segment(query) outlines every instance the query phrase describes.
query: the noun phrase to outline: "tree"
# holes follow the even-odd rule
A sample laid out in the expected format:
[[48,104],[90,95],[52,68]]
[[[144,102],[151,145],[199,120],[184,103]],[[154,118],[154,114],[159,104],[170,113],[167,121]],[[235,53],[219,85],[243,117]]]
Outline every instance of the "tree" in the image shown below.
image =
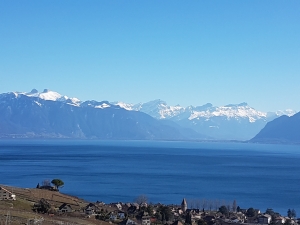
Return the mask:
[[295,218],[296,216],[296,212],[293,208],[291,212],[292,213],[292,217]]
[[273,209],[269,208],[265,210],[267,211],[264,213],[271,215],[271,216],[275,214],[273,213],[275,213]]
[[147,213],[148,211],[149,216],[153,216],[153,207],[150,203],[145,210]]
[[144,203],[147,203],[148,201],[148,197],[145,195],[139,195],[135,200],[135,202],[139,204],[140,205]]
[[51,182],[55,187],[58,191],[59,187],[61,187],[65,184],[64,183],[62,180],[58,179],[53,179]]
[[228,214],[228,210],[226,206],[224,205],[223,205],[219,208],[219,212],[220,212],[224,215]]
[[185,224],[190,224],[191,225],[192,223],[192,218],[191,213],[187,213],[185,219]]
[[42,198],[43,199],[39,199],[41,200],[36,204],[35,205],[33,210],[39,212],[43,213],[47,213],[51,208],[51,206],[49,202]]
[[220,206],[220,201],[219,200],[215,200],[214,203],[214,208],[216,212],[219,208]]
[[285,225],[292,225],[292,220],[291,219],[287,219],[284,224]]
[[45,187],[51,186],[50,183],[50,181],[46,179],[47,180],[43,180],[42,182],[42,186]]
[[202,200],[202,205],[203,211],[203,213],[206,208],[207,206],[207,200],[205,199]]
[[214,202],[212,201],[214,200],[209,200],[208,203],[209,211],[211,211],[213,207]]
[[158,210],[158,211],[161,215],[161,221],[171,221],[173,219],[173,215],[171,210],[170,207],[166,206],[160,206]]
[[157,220],[162,221],[162,214],[160,212],[156,212],[155,216]]
[[256,216],[256,212],[254,208],[253,209],[252,207],[248,209],[246,213],[246,214],[248,217],[252,217]]
[[294,209],[290,210],[292,209],[288,209],[287,214],[288,217],[291,218],[295,218],[296,216],[296,211]]
[[237,204],[235,199],[233,202],[232,209],[233,212],[236,212],[237,208]]
[[240,206],[237,206],[237,212],[240,212],[241,209]]
[[292,213],[291,209],[288,209],[287,214],[288,217],[291,218],[292,218]]
[[228,204],[227,207],[228,212],[230,212],[231,208],[230,204]]
[[201,220],[198,220],[197,224],[200,225],[207,225],[207,224],[203,219],[199,219]]

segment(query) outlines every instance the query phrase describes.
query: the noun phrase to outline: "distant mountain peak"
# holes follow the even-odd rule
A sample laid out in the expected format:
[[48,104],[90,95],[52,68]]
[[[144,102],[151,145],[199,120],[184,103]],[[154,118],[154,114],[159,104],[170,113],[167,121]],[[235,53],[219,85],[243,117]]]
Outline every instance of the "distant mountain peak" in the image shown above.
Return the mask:
[[245,102],[241,102],[243,103],[235,104],[230,104],[223,106],[226,107],[243,107],[250,106]]
[[36,89],[32,89],[30,93],[34,94],[38,93],[38,90]]
[[78,106],[79,106],[81,102],[79,99],[75,98],[70,98],[67,96],[59,94],[58,92],[52,91],[49,89],[44,89],[43,92],[39,93],[37,89],[33,89],[29,92],[13,92],[16,97],[20,96],[18,95],[23,95],[28,97],[32,97],[39,98],[44,100],[53,101],[57,101],[64,102],[71,105]]
[[160,99],[155,99],[157,100],[153,100],[146,103],[144,104],[153,104],[162,105],[166,105],[168,104],[164,101]]

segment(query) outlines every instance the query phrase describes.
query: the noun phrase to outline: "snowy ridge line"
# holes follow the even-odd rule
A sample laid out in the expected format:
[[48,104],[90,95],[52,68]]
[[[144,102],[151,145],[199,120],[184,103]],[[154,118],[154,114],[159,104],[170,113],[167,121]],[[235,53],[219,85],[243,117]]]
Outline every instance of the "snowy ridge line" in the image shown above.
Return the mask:
[[185,108],[178,105],[174,106],[169,106],[163,101],[158,99],[158,100],[151,101],[146,103],[133,104],[129,104],[122,102],[112,102],[111,104],[117,105],[124,109],[129,110],[141,111],[148,114],[157,119],[174,119],[178,120],[185,119],[192,120],[205,119],[209,119],[213,117],[224,117],[228,119],[240,119],[238,118],[248,119],[250,123],[254,123],[257,120],[263,119],[264,120],[271,117],[278,117],[283,115],[291,116],[298,112],[291,109],[283,110],[279,110],[275,112],[264,112],[256,110],[248,105],[247,103],[233,104],[217,107],[209,103],[202,106],[190,106]]
[[[208,119],[222,117],[229,120],[233,119],[237,120],[242,119],[248,119],[251,124],[258,120],[266,120],[273,117],[278,117],[283,115],[292,116],[297,112],[291,109],[281,110],[274,112],[264,112],[256,110],[244,102],[239,104],[230,104],[223,106],[214,106],[210,103],[200,106],[193,106],[183,107],[179,105],[173,106],[169,106],[166,102],[159,99],[144,103],[133,104],[121,102],[111,102],[103,101],[99,102],[95,101],[87,101],[83,102],[76,98],[69,98],[69,97],[47,89],[42,92],[38,92],[35,88],[30,92],[11,92],[17,97],[20,95],[24,95],[30,97],[34,97],[50,101],[56,101],[63,102],[70,105],[78,107],[91,107],[101,109],[108,108],[112,106],[116,106],[131,111],[141,111],[157,119],[172,119],[178,121],[184,119],[195,121],[201,119]],[[35,102],[37,105],[41,106],[41,103]]]
[[34,97],[39,98],[44,100],[53,101],[57,101],[64,102],[71,105],[80,107],[81,102],[79,99],[75,98],[70,98],[64,95],[64,96],[54,91],[52,91],[48,89],[44,89],[44,91],[43,92],[39,92],[35,89],[34,89],[30,92],[13,92],[17,98],[18,95],[24,95],[28,97]]

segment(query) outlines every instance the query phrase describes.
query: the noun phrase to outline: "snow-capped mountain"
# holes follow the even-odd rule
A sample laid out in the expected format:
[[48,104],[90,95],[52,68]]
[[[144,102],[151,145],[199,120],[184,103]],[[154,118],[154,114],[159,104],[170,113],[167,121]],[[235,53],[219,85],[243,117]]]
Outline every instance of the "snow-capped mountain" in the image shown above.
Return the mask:
[[275,112],[264,112],[257,110],[245,103],[235,104],[231,104],[223,106],[214,106],[210,103],[200,106],[190,106],[185,108],[178,105],[174,106],[169,106],[165,101],[159,100],[155,100],[145,103],[136,104],[112,103],[129,110],[141,111],[148,114],[157,119],[171,120],[184,127],[191,128],[198,132],[217,139],[225,139],[246,140],[251,138],[259,132],[264,127],[266,123],[280,116],[285,115],[292,116],[297,112],[293,110],[283,110]]
[[13,92],[16,96],[20,95],[24,95],[30,97],[34,97],[39,98],[44,100],[55,101],[59,101],[64,102],[68,104],[76,106],[80,106],[81,102],[79,99],[75,98],[70,98],[64,95],[64,96],[54,91],[52,91],[48,89],[44,89],[44,91],[42,92],[38,92],[38,90],[34,89],[33,88],[31,92]]
[[192,120],[197,119],[204,118],[208,119],[212,117],[225,117],[229,120],[230,119],[236,119],[241,118],[249,120],[250,123],[254,123],[255,121],[259,119],[266,118],[267,113],[261,112],[256,110],[251,107],[246,103],[240,103],[242,104],[232,105],[234,104],[218,107],[208,107],[204,110],[200,110],[196,108],[195,109],[191,111],[191,116],[187,119]]
[[[82,113],[92,112],[100,115],[102,112],[96,110],[103,110],[112,112],[116,110],[123,112],[123,109],[131,115],[135,115],[135,113],[144,113],[149,115],[157,121],[161,121],[165,125],[178,130],[186,137],[211,139],[232,140],[247,140],[252,138],[269,122],[283,115],[292,116],[297,112],[291,109],[285,110],[281,110],[274,112],[264,112],[257,110],[245,103],[235,104],[231,104],[223,106],[214,106],[210,103],[200,106],[193,106],[183,107],[178,105],[174,106],[170,106],[166,102],[159,99],[145,103],[131,104],[122,102],[94,101],[87,101],[83,102],[76,98],[70,98],[53,91],[46,89],[42,93],[34,89],[30,92],[13,92],[0,94],[0,104],[8,108],[3,108],[3,115],[10,115],[11,104],[23,104],[18,106],[18,110],[23,110],[22,107],[28,107],[27,103],[33,106],[36,111],[45,110],[49,105],[57,107],[60,105],[59,111],[67,106],[71,106],[70,110],[75,113],[69,115],[70,117],[64,120],[69,121],[71,117],[75,121],[79,118],[73,118],[77,109]],[[89,120],[90,125],[96,123],[96,121]],[[40,117],[44,118],[48,117],[48,113]],[[79,124],[87,119],[84,116]],[[112,113],[112,119],[117,113]],[[90,116],[99,119],[96,115]],[[72,127],[78,127],[73,124]]]
[[256,120],[282,116],[282,115],[293,116],[297,111],[289,109],[285,110],[279,110],[275,112],[264,112],[256,110],[248,105],[247,103],[233,104],[218,107],[214,106],[210,103],[200,106],[190,106],[185,108],[178,105],[174,106],[168,106],[166,102],[161,100],[155,100],[146,103],[132,104],[125,103],[119,102],[114,102],[111,104],[117,105],[124,109],[129,110],[141,111],[146,113],[157,119],[171,119],[180,120],[186,118],[190,120],[204,118],[208,119],[212,117],[226,117],[227,119],[238,118],[248,119],[250,123],[254,123]]
[[64,138],[97,139],[155,140],[185,140],[205,138],[205,137],[190,129],[184,129],[174,123],[166,123],[141,112],[123,109],[106,101],[99,102],[95,101],[91,101],[81,102],[76,100],[74,105],[74,100],[49,90],[45,90],[42,94],[35,91],[29,93],[13,92],[0,94],[0,138]]
[[182,112],[186,109],[180,106],[168,106],[167,103],[159,99],[158,100],[154,100],[146,103],[130,104],[122,102],[111,102],[111,103],[127,110],[140,111],[145,113],[157,119],[169,119],[182,113]]

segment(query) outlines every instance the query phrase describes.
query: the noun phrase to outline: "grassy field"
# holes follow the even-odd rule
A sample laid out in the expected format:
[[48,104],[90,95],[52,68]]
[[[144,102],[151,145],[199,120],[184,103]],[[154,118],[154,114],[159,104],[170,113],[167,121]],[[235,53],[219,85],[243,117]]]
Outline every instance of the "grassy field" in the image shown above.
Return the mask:
[[70,204],[72,208],[79,211],[89,203],[84,200],[57,192],[52,191],[33,188],[26,188],[11,187],[4,185],[0,185],[8,190],[13,190],[13,193],[16,194],[17,200],[15,201],[0,201],[0,225],[11,224],[11,225],[18,224],[34,224],[34,219],[36,224],[51,225],[55,224],[66,225],[76,224],[97,225],[109,225],[109,223],[103,221],[97,220],[94,217],[88,218],[82,213],[78,212],[67,215],[58,215],[38,214],[33,211],[32,208],[35,202],[37,202],[42,198],[46,199],[54,208],[57,208],[64,203]]

